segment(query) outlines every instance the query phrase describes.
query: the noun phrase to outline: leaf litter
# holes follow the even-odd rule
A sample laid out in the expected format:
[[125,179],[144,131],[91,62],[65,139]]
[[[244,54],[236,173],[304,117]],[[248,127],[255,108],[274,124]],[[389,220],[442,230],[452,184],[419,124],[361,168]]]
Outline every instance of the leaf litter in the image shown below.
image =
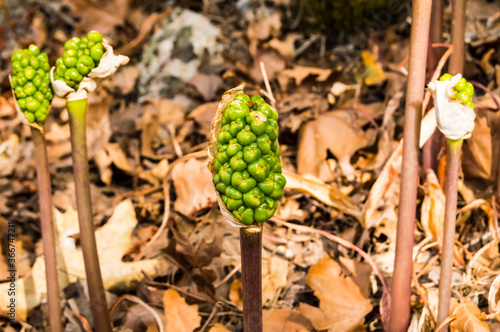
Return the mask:
[[[388,308],[387,286],[392,276],[401,166],[401,145],[405,75],[409,24],[403,20],[370,37],[367,44],[356,47],[339,39],[313,31],[304,17],[296,16],[293,2],[204,1],[202,5],[194,2],[144,3],[110,0],[98,4],[87,0],[60,0],[44,9],[37,1],[23,6],[8,1],[9,13],[16,18],[11,34],[0,34],[3,64],[14,49],[34,41],[54,59],[63,52],[63,40],[96,28],[131,58],[131,62],[90,96],[87,134],[94,212],[104,281],[119,331],[241,331],[241,284],[239,234],[219,212],[204,153],[210,138],[211,123],[223,93],[243,83],[248,93],[259,94],[265,88],[260,63],[266,68],[280,115],[280,142],[285,174],[288,184],[275,219],[265,224],[263,245],[264,331],[382,331]],[[498,101],[499,67],[494,32],[498,29],[499,5],[482,0],[470,1],[467,31],[468,53],[466,76],[485,85],[491,92],[483,93],[477,88],[477,116],[472,139],[464,146],[457,223],[451,327],[454,331],[494,331],[500,319],[499,237],[494,185],[498,180]],[[30,134],[17,118],[10,92],[4,89],[0,96],[0,227],[15,219],[18,235],[19,302],[18,318],[35,331],[43,330],[45,283],[33,151]],[[63,101],[55,99],[46,128],[57,228],[61,286],[64,291],[67,328],[78,331],[92,322],[89,312],[72,183],[68,118]],[[429,171],[418,192],[411,331],[434,330],[432,317],[436,317],[439,258],[444,202],[442,173]],[[424,118],[421,140],[428,139],[436,126],[431,117]],[[23,325],[0,322],[5,331],[20,330]],[[6,64],[0,72],[3,87],[8,87]],[[2,241],[0,268],[6,264]],[[0,283],[0,295],[5,296],[6,283]],[[0,18],[0,32],[8,25]],[[15,38],[22,30],[24,39]]]

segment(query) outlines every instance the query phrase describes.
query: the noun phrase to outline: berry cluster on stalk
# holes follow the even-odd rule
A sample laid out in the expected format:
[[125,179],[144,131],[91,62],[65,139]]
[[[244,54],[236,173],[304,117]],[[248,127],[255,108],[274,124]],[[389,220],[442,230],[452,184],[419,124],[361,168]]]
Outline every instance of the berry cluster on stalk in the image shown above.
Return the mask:
[[217,150],[218,152],[214,159],[214,168],[217,173],[214,176],[213,181],[226,207],[242,223],[250,225],[255,222],[264,222],[273,216],[278,206],[277,200],[282,198],[286,180],[282,173],[280,154],[277,142],[278,134],[278,113],[267,104],[262,97],[240,94],[227,104],[221,123],[221,131],[218,137]]
[[[472,100],[474,93],[474,88],[472,83],[466,81],[466,79],[462,77],[454,88],[455,92],[455,98],[459,99],[463,104],[474,110],[475,106]],[[453,77],[450,73],[445,73],[440,77],[439,81],[445,81],[449,80]]]
[[38,47],[32,44],[28,49],[21,49],[15,52],[11,57],[13,73],[11,80],[11,85],[14,91],[17,103],[29,122],[32,123],[36,121],[42,123],[44,122],[49,112],[50,105],[53,98],[53,93],[50,80],[50,68],[47,53],[41,53]]
[[93,69],[98,66],[99,62],[104,54],[105,50],[102,44],[103,37],[98,31],[92,31],[87,34],[87,36],[82,38],[74,37],[66,42],[64,47],[65,51],[60,59],[59,57],[56,62],[56,69],[54,75],[54,79],[64,81],[67,85],[76,90],[79,88],[79,84],[83,79]]

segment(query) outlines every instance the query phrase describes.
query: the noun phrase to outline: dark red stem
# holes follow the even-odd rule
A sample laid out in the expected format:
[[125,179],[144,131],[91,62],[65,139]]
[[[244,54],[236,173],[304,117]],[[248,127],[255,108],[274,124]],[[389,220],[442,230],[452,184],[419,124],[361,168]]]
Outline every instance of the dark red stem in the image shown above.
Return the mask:
[[244,332],[259,332],[263,331],[262,314],[262,228],[260,227],[240,228],[240,239],[242,274],[243,310],[243,328]]
[[40,211],[41,226],[43,250],[45,263],[45,269],[47,289],[47,297],[49,321],[51,331],[58,332],[62,332],[62,326],[61,311],[59,299],[59,290],[57,260],[55,233],[52,207],[50,174],[47,154],[46,141],[43,133],[38,129],[31,127],[32,136],[35,148],[35,161],[36,165]]
[[406,98],[402,169],[401,176],[401,186],[399,200],[395,263],[392,288],[391,310],[389,328],[392,332],[406,331],[410,320],[410,306],[412,263],[412,255],[414,243],[414,234],[416,211],[416,202],[419,164],[418,160],[420,128],[422,115],[422,106],[425,83],[426,66],[430,19],[432,2],[427,0],[413,0],[413,7],[409,64],[409,71]]

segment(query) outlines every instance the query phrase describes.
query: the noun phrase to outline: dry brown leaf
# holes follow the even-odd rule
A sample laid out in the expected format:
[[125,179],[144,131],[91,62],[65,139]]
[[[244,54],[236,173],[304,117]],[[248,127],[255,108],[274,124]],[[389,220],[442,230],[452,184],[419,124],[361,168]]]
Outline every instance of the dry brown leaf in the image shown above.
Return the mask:
[[498,275],[491,284],[489,292],[488,301],[489,308],[490,314],[492,314],[496,316],[498,321],[499,319],[500,321],[500,275]]
[[427,238],[429,238],[431,242],[438,242],[438,246],[442,247],[442,241],[444,221],[445,202],[446,198],[442,190],[436,175],[432,170],[429,170],[426,177],[427,191],[422,204],[421,221]]
[[262,296],[263,304],[274,299],[279,291],[287,285],[287,281],[288,269],[289,264],[288,260],[281,258],[278,256],[274,255],[269,258],[264,258],[262,262]]
[[349,160],[355,152],[369,143],[370,133],[358,130],[354,130],[352,123],[352,117],[350,113],[346,111],[334,111],[320,115],[316,120],[309,122],[302,126],[299,135],[299,144],[297,158],[297,167],[299,175],[309,173],[318,176],[320,167],[326,158],[328,150],[336,157],[343,174],[350,180],[354,180],[354,169]]
[[487,324],[477,316],[481,314],[480,310],[475,303],[469,300],[465,300],[460,304],[454,297],[451,301],[450,306],[451,315],[456,316],[456,320],[452,321],[450,325],[451,332],[485,332],[490,330]]
[[127,173],[130,174],[134,173],[134,168],[130,163],[125,154],[118,143],[109,143],[105,145],[105,149],[110,158],[112,162],[117,168],[122,170]]
[[500,259],[499,244],[495,239],[485,245],[479,250],[475,253],[473,257],[469,263],[469,267],[472,271],[477,279],[486,276],[491,276],[500,266]]
[[232,303],[238,307],[241,308],[243,307],[242,292],[242,280],[240,279],[234,279],[234,280],[231,285],[229,294],[229,298]]
[[373,54],[368,51],[361,51],[361,55],[363,63],[366,68],[366,72],[365,83],[368,85],[376,85],[382,83],[386,79],[386,75],[383,69],[382,65],[378,60],[378,56]]
[[299,312],[295,310],[275,309],[270,310],[263,310],[263,332],[305,332],[312,331],[313,327],[310,321]]
[[274,13],[266,16],[262,19],[257,18],[253,20],[249,23],[247,31],[247,35],[250,40],[265,40],[272,36],[279,34],[281,27],[281,20],[279,11]]
[[65,0],[64,2],[71,7],[74,13],[82,19],[78,26],[79,30],[84,31],[90,31],[95,30],[99,31],[104,35],[111,33],[116,26],[120,26],[124,24],[124,20],[127,14],[129,7],[129,1],[125,0],[115,0],[102,3],[98,3],[88,0]]
[[205,101],[213,100],[216,95],[217,91],[222,87],[223,83],[222,79],[219,75],[211,74],[209,75],[201,73],[197,73],[196,75],[191,78],[188,82],[194,86],[202,96]]
[[216,323],[210,328],[209,332],[230,332],[224,325],[217,323]]
[[113,76],[113,85],[118,88],[119,88],[122,94],[126,95],[132,92],[136,86],[136,82],[140,74],[140,69],[136,66],[130,65],[122,66],[119,71],[116,72]]
[[282,70],[279,74],[280,80],[292,78],[294,79],[297,86],[301,84],[303,80],[310,76],[317,76],[316,81],[322,82],[328,79],[332,72],[332,69],[325,69],[313,67],[308,67],[297,65],[290,69]]
[[467,177],[479,178],[491,181],[496,179],[500,146],[500,131],[496,130],[500,125],[500,116],[495,113],[476,107],[476,115],[474,129],[471,138],[464,144],[462,162],[464,173]]
[[273,79],[277,73],[282,72],[285,68],[285,62],[281,56],[275,51],[271,49],[264,49],[259,51],[259,55],[257,59],[256,57],[253,62],[253,66],[249,66],[248,64],[236,63],[238,69],[244,73],[245,73],[255,79],[254,80],[259,82],[263,80],[262,71],[261,72],[260,62],[263,62],[269,80]]
[[218,102],[209,102],[211,103],[206,103],[199,106],[192,110],[187,117],[189,119],[193,119],[200,127],[198,130],[198,132],[208,138],[210,137],[210,129],[212,120],[217,110]]
[[168,160],[167,159],[163,159],[153,168],[148,170],[142,171],[139,174],[139,178],[140,178],[147,181],[154,186],[158,186],[163,179],[164,179],[167,174],[169,166]]
[[312,175],[308,174],[302,176],[283,169],[283,174],[287,181],[286,189],[294,189],[311,195],[325,204],[333,207],[343,212],[351,215],[360,221],[361,218],[361,210],[355,205],[351,201],[348,197],[341,193],[338,189],[326,184]]
[[[158,269],[162,267],[165,263],[155,259],[132,262],[125,262],[121,260],[122,256],[133,247],[132,233],[136,227],[137,223],[134,207],[131,201],[127,200],[117,205],[112,215],[105,225],[96,230],[96,239],[104,287],[108,290],[115,289],[126,290],[133,286],[146,275],[153,277],[157,274]],[[54,221],[58,236],[57,241],[58,263],[60,267],[59,278],[61,289],[70,283],[86,277],[81,248],[76,247],[75,235],[79,234],[79,229],[77,212],[70,208],[63,214],[54,208]],[[38,256],[31,270],[31,274],[18,280],[18,291],[16,306],[19,319],[26,319],[28,311],[40,304],[46,290],[45,268],[43,256]],[[3,282],[0,286],[0,301],[8,301],[7,297],[9,284]],[[5,314],[4,309],[0,307],[0,314]]]
[[280,53],[280,54],[286,58],[291,60],[294,57],[295,53],[295,41],[300,38],[299,34],[290,33],[288,34],[287,34],[284,41],[280,40],[276,38],[271,39],[266,45],[274,49]]
[[171,100],[165,99],[154,99],[150,98],[142,105],[145,107],[141,122],[142,131],[141,142],[141,151],[142,155],[152,158],[159,158],[163,159],[166,156],[156,155],[154,147],[160,142],[169,147],[172,152],[174,151],[170,136],[167,132],[166,126],[171,124],[174,128],[176,127],[184,122],[184,106]]
[[172,289],[168,289],[164,295],[163,301],[166,325],[165,330],[167,332],[190,332],[200,326],[201,318],[198,314],[198,305],[188,305],[183,297],[176,291]]
[[197,211],[217,201],[210,171],[206,167],[207,159],[199,160],[191,157],[188,161],[176,165],[172,170],[171,174],[174,186],[177,194],[177,198],[174,203],[174,210],[175,210],[187,216],[191,216]]
[[113,173],[111,168],[112,162],[110,156],[106,153],[105,149],[99,149],[101,150],[97,151],[94,158],[99,170],[100,178],[103,183],[107,185],[110,185],[112,179]]
[[365,298],[361,293],[359,288],[353,280],[343,274],[342,269],[339,264],[332,259],[325,253],[323,259],[309,269],[307,281],[320,301],[319,308],[301,302],[299,309],[302,314],[310,320],[316,330],[328,329],[330,331],[349,331],[358,325],[368,313],[373,309],[369,299]]

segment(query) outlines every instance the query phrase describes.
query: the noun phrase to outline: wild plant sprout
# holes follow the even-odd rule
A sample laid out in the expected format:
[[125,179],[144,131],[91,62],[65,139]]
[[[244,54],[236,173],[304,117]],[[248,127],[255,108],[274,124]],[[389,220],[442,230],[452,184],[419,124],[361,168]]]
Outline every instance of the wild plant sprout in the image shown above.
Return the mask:
[[475,114],[472,99],[474,92],[473,86],[458,74],[454,76],[445,73],[438,81],[429,83],[428,88],[431,92],[435,102],[437,126],[447,139],[446,189],[445,216],[443,232],[443,243],[441,257],[441,267],[439,287],[438,318],[437,322],[438,326],[445,321],[449,314],[449,310],[451,294],[451,283],[453,263],[453,252],[455,233],[457,204],[458,180],[462,143],[464,139],[470,138],[474,125]]
[[47,289],[48,314],[51,331],[62,332],[61,310],[59,300],[59,291],[57,261],[55,237],[52,209],[50,174],[47,155],[47,146],[43,131],[44,122],[47,118],[53,97],[53,93],[49,78],[50,67],[47,54],[40,52],[39,48],[33,44],[27,49],[20,49],[11,56],[13,74],[10,79],[12,89],[16,102],[16,109],[21,120],[30,126],[35,149],[35,161],[36,165],[40,211],[41,227]]
[[128,57],[113,54],[113,49],[98,31],[92,31],[81,39],[74,37],[65,43],[65,51],[62,57],[57,59],[55,68],[51,69],[51,80],[56,95],[66,99],[66,105],[68,110],[71,135],[73,165],[76,197],[80,230],[80,240],[83,254],[92,312],[96,331],[111,332],[111,327],[102,280],[95,238],[90,193],[88,160],[86,142],[86,126],[87,94],[95,90],[99,80],[112,76],[120,65],[128,63]]
[[222,213],[233,226],[240,227],[240,238],[242,273],[244,331],[262,331],[262,277],[261,273],[262,233],[263,223],[271,218],[277,210],[278,202],[282,197],[286,180],[282,173],[280,153],[277,140],[278,136],[278,113],[259,96],[247,96],[241,86],[226,92],[223,96],[216,115],[212,123],[212,134],[208,151],[209,157],[209,168],[213,175],[213,181]]

